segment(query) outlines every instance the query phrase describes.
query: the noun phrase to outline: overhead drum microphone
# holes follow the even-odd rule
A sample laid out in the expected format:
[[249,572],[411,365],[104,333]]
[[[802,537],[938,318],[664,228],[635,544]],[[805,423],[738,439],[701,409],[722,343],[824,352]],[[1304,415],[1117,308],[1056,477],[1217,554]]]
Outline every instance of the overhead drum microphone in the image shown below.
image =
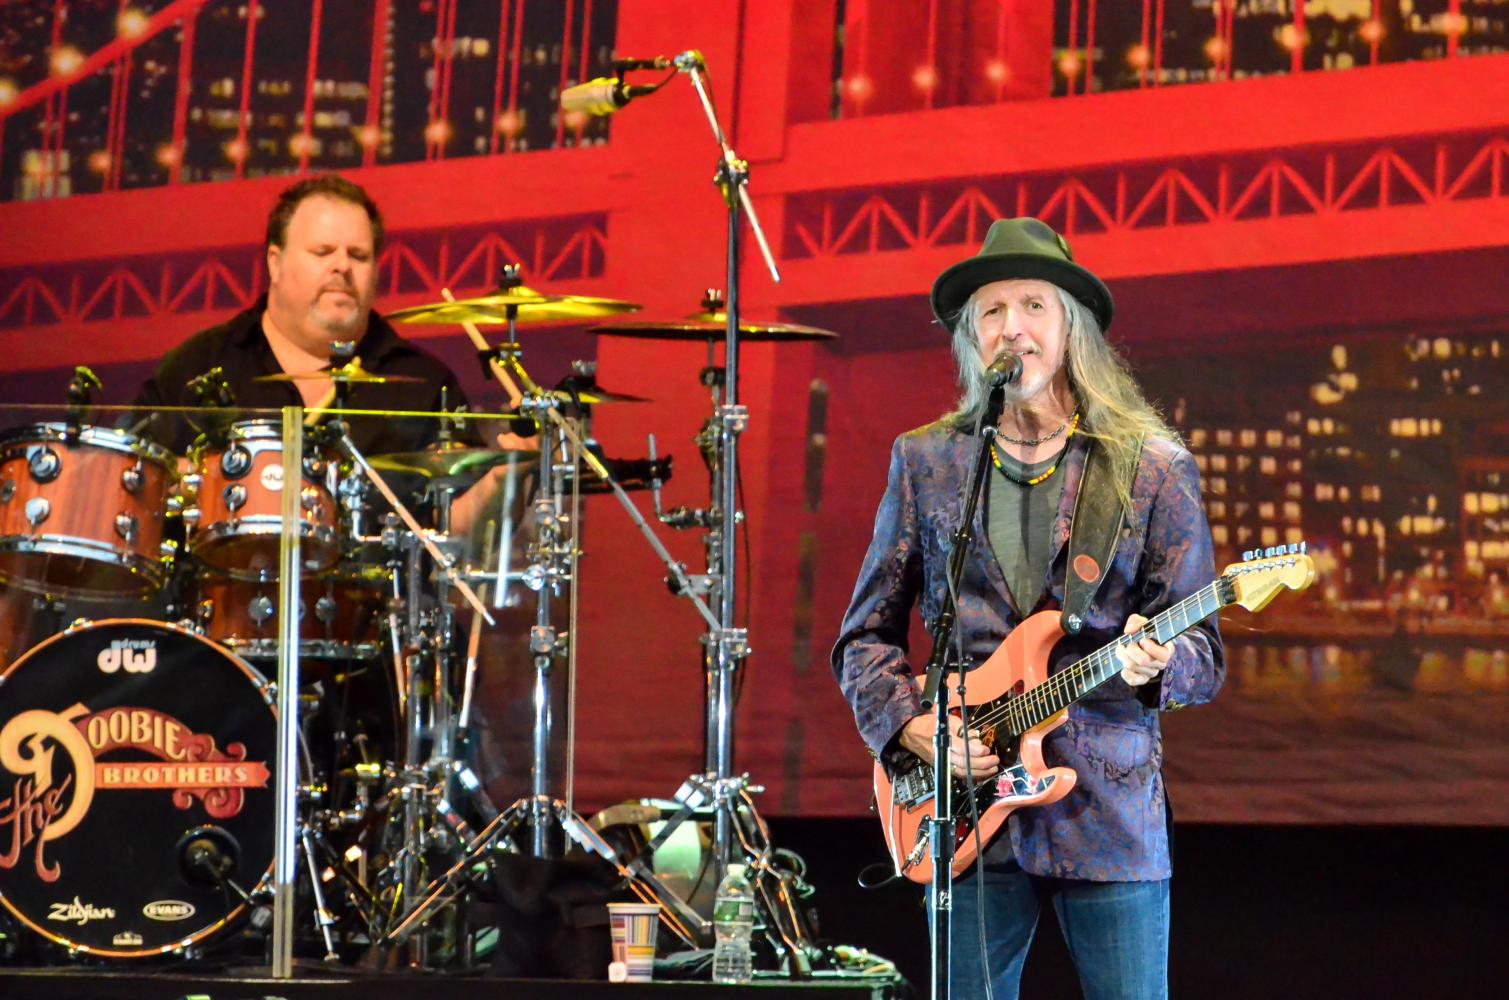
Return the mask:
[[630,85],[615,77],[600,77],[566,89],[561,94],[560,108],[566,112],[579,112],[594,116],[605,116],[618,110],[634,99],[652,93],[658,89],[658,85]]

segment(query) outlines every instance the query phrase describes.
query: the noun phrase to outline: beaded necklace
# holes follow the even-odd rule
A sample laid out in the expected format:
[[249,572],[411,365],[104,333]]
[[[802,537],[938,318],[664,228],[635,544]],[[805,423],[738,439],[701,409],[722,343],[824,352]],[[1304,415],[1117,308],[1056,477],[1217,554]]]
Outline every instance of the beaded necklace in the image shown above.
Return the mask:
[[1069,421],[1063,448],[1054,459],[1052,464],[1045,472],[1029,479],[1021,479],[1008,472],[998,454],[993,441],[991,445],[991,457],[996,468],[1008,481],[1020,486],[1033,487],[1045,481],[1054,474],[1066,453],[1072,438],[1076,432],[1080,417],[1077,409]]

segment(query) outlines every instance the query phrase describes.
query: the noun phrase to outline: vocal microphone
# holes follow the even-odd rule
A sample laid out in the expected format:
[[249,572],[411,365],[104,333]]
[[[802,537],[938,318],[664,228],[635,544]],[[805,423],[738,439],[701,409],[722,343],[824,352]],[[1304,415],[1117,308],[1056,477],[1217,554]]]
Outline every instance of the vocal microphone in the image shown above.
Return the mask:
[[600,77],[566,89],[561,93],[560,108],[567,112],[580,112],[595,116],[608,115],[618,110],[634,99],[654,92],[659,85],[630,85],[615,77]]
[[991,389],[996,389],[1008,384],[1015,384],[1019,379],[1022,373],[1023,365],[1020,355],[1010,351],[1002,351],[988,367],[986,371]]

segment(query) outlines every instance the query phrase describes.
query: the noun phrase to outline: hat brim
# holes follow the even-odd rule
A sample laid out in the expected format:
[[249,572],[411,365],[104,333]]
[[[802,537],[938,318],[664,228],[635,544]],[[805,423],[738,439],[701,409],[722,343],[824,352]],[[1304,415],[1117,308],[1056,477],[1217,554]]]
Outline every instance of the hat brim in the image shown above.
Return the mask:
[[1055,284],[1071,294],[1095,315],[1103,331],[1108,329],[1114,315],[1114,306],[1110,291],[1102,281],[1088,270],[1072,262],[1053,259],[1040,254],[1012,252],[976,256],[948,267],[935,282],[929,299],[934,314],[947,329],[972,294],[981,286],[996,281],[1015,279],[1037,279]]

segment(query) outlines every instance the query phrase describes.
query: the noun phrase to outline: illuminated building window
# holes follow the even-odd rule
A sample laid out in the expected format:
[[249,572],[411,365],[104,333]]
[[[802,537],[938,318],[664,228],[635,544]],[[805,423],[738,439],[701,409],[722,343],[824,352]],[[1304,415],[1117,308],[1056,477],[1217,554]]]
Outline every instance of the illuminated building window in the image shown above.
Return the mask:
[[1331,501],[1334,497],[1335,493],[1334,485],[1327,483],[1315,483],[1315,500],[1325,502]]
[[1350,488],[1344,485],[1337,490],[1337,500],[1342,503],[1350,503]]
[[1201,473],[1207,472],[1209,463],[1206,456],[1202,453],[1194,455],[1197,468]]
[[1216,442],[1218,446],[1227,448],[1231,447],[1233,439],[1233,434],[1231,430],[1227,429],[1220,429],[1215,432]]
[[1286,501],[1283,508],[1285,521],[1291,523],[1298,523],[1301,519],[1301,506],[1298,502]]
[[1211,527],[1213,542],[1218,545],[1224,545],[1228,544],[1229,534],[1227,526],[1223,524],[1218,524]]
[[1276,528],[1269,526],[1264,526],[1261,532],[1261,544],[1264,546],[1273,546],[1278,544],[1278,532]]
[[1202,428],[1197,428],[1189,431],[1189,443],[1192,449],[1199,449],[1205,442],[1207,434],[1206,430]]
[[1212,494],[1220,496],[1226,494],[1226,481],[1224,477],[1213,477],[1210,482],[1210,490]]
[[1304,488],[1303,483],[1296,481],[1290,481],[1285,486],[1285,496],[1294,500],[1302,499],[1304,495]]
[[1269,501],[1265,501],[1260,503],[1258,508],[1260,517],[1266,521],[1272,521],[1275,516],[1275,506],[1273,502]]
[[1259,464],[1260,471],[1266,475],[1275,475],[1278,470],[1278,463],[1276,458],[1270,455],[1266,455],[1261,457]]
[[1278,448],[1283,447],[1285,439],[1283,431],[1275,429],[1270,429],[1265,433],[1264,438],[1265,445],[1270,448]]
[[1289,473],[1295,475],[1301,474],[1303,467],[1302,459],[1296,458],[1289,460],[1287,468]]
[[1225,472],[1228,468],[1228,460],[1226,454],[1216,454],[1211,457],[1211,469],[1217,472]]
[[1246,448],[1251,448],[1256,446],[1258,436],[1256,431],[1251,429],[1245,429],[1240,432],[1239,438],[1240,440],[1240,446]]
[[1223,501],[1213,501],[1208,506],[1208,514],[1211,519],[1223,519],[1226,515],[1226,503]]
[[1244,472],[1251,468],[1252,464],[1252,460],[1250,456],[1246,455],[1238,455],[1236,458],[1236,471],[1239,473]]

